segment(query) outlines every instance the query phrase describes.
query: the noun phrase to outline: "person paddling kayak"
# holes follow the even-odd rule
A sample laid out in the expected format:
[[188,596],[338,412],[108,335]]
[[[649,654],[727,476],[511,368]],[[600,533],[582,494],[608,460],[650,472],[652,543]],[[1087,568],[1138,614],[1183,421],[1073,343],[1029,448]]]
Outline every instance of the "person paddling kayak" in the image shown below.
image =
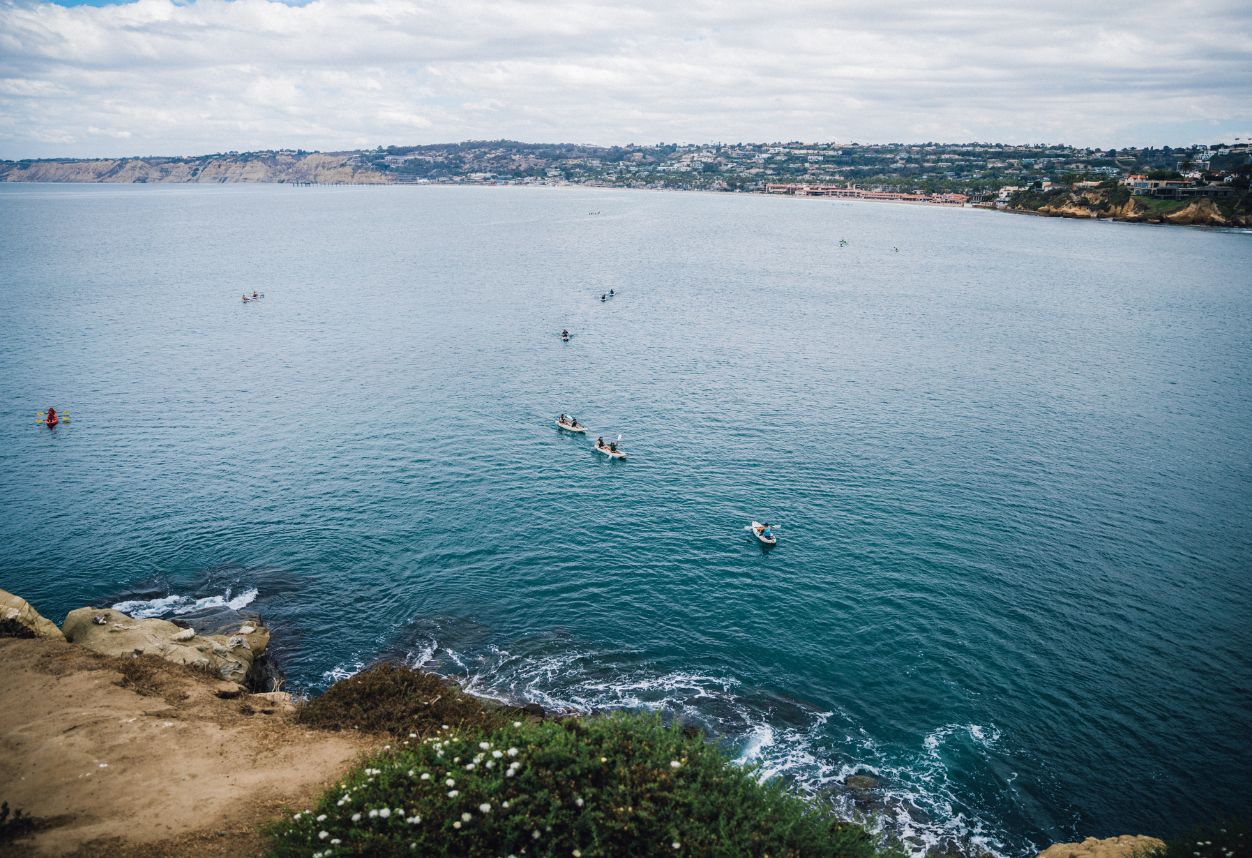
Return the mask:
[[54,408],[49,407],[44,422],[49,427],[53,427],[57,425],[59,421],[59,418]]

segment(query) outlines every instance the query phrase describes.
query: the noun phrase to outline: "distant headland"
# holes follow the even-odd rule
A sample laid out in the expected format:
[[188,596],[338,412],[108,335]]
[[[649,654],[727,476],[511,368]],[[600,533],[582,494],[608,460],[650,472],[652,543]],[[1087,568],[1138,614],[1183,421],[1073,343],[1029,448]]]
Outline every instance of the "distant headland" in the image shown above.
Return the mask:
[[1245,142],[1201,144],[1188,147],[1097,149],[1059,145],[957,144],[848,144],[800,142],[599,146],[576,144],[537,144],[498,140],[326,152],[287,149],[188,156],[0,161],[0,181],[118,183],[455,184],[577,185],[593,187],[744,192],[895,200],[981,207],[1056,216],[1229,226],[1252,226],[1252,145]]

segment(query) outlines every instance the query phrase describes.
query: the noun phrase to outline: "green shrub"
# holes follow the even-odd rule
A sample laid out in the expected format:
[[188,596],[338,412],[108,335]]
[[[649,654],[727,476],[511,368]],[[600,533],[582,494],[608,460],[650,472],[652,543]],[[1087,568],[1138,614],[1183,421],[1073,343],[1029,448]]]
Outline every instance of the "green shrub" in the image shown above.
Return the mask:
[[780,782],[758,783],[751,771],[734,765],[714,746],[650,717],[621,715],[536,723],[517,721],[495,730],[443,731],[424,740],[406,740],[405,747],[377,757],[326,794],[315,807],[271,825],[269,832],[273,856],[386,856],[404,854],[427,856],[682,856],[874,856],[877,851],[868,833],[786,792]]
[[387,733],[399,737],[415,734],[420,737],[431,735],[442,727],[490,729],[500,727],[521,716],[522,711],[510,707],[498,706],[466,694],[454,683],[436,676],[391,663],[381,663],[335,684],[322,695],[301,705],[297,716],[300,722],[317,728],[339,730],[351,729]]
[[1225,822],[1198,827],[1168,841],[1160,858],[1235,858],[1252,855],[1252,828],[1247,820],[1232,820]]

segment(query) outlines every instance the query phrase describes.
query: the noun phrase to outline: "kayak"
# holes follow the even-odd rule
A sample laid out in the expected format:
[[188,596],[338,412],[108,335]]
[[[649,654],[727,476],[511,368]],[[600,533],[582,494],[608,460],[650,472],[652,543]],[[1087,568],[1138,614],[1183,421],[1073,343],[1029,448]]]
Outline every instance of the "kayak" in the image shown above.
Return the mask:
[[59,423],[64,422],[68,423],[71,419],[68,413],[54,414],[49,421],[46,412],[38,412],[36,423],[45,425],[50,428],[56,427]]
[[576,433],[586,433],[586,427],[582,425],[576,427],[566,423],[562,423],[559,419],[554,420],[554,421],[558,427],[564,430]]
[[597,452],[601,453],[615,459],[626,459],[626,453],[620,449],[615,451],[606,446],[601,446],[595,445],[594,448]]
[[45,425],[51,428],[55,427],[60,421],[59,417],[55,416],[49,419],[45,419]]
[[763,533],[765,526],[759,522],[753,521],[751,525],[752,532],[760,542],[766,545],[775,545],[777,541],[777,537],[772,535],[768,537],[764,536]]

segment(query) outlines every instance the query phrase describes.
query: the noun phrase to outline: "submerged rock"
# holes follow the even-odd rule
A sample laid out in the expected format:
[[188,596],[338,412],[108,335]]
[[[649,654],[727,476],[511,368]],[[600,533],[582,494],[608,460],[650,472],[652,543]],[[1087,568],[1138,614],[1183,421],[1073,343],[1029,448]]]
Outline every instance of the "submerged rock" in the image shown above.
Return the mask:
[[859,774],[854,774],[845,778],[844,785],[850,790],[856,792],[863,792],[877,789],[880,785],[879,779],[871,775]]
[[1068,843],[1054,844],[1038,854],[1038,858],[1145,858],[1164,851],[1165,843],[1157,838],[1144,835],[1123,835],[1104,839],[1087,838],[1080,843]]
[[136,619],[113,609],[81,608],[70,613],[62,627],[66,640],[111,657],[151,654],[176,663],[197,667],[231,682],[254,687],[260,684],[257,674],[270,638],[268,630],[253,622],[229,635],[200,635],[166,620],[154,618]]
[[64,640],[64,636],[54,623],[42,616],[22,598],[0,589],[0,637],[40,638]]

